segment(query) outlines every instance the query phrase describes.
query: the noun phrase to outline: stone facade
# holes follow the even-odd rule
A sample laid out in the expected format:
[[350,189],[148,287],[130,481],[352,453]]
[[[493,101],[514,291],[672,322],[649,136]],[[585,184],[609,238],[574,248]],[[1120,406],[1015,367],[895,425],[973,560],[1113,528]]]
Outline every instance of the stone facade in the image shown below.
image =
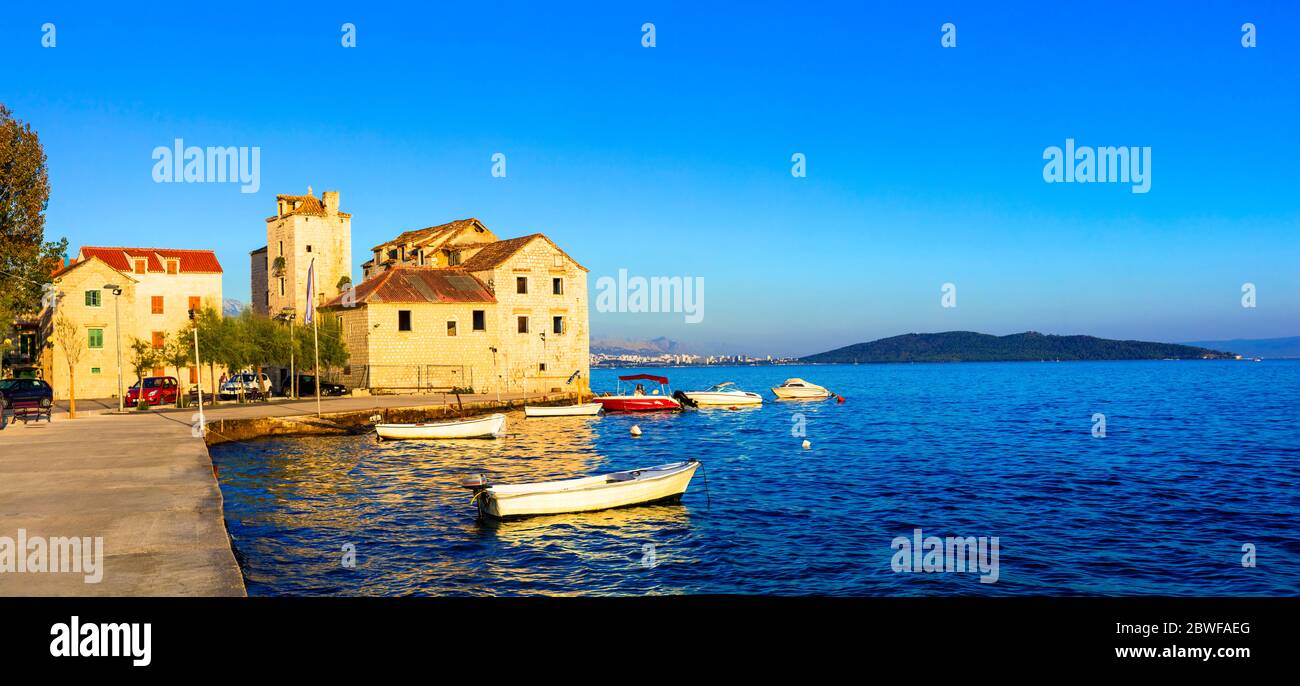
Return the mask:
[[267,247],[264,246],[256,250],[250,252],[250,271],[252,286],[249,305],[254,313],[261,316],[267,316],[269,312],[268,270]]
[[346,277],[351,281],[351,214],[339,211],[340,194],[335,191],[326,191],[317,199],[308,187],[307,195],[277,195],[277,214],[266,219],[266,247],[250,252],[250,258],[256,262],[261,254],[266,266],[254,267],[251,273],[251,299],[256,309],[261,301],[263,309],[254,310],[274,315],[292,307],[300,322],[309,304],[306,292],[308,268],[315,261],[314,293],[310,305],[319,306],[339,293],[338,285],[341,278]]
[[[66,356],[53,335],[56,319],[63,315],[83,332],[83,347],[75,375],[76,395],[80,398],[106,398],[118,395],[117,356],[119,318],[123,367],[130,367],[129,347],[132,337],[158,344],[189,325],[190,308],[222,310],[222,273],[213,252],[155,249],[83,247],[75,263],[55,274],[53,282],[57,300],[40,314],[42,337],[47,343],[42,358],[42,375],[52,384],[57,399],[69,398],[69,373]],[[197,380],[196,370],[191,368],[181,371],[180,382],[187,385]],[[135,380],[131,371],[123,368],[123,387],[129,387]],[[153,373],[171,375],[178,373],[172,368],[157,368]],[[119,297],[103,286],[112,284],[122,287]]]
[[[476,242],[474,249],[464,249],[462,265],[452,267],[386,265],[357,287],[354,298],[339,297],[330,303],[321,315],[339,318],[351,360],[341,381],[352,388],[367,388],[375,392],[409,392],[471,387],[477,392],[551,392],[588,389],[590,336],[587,312],[587,270],[541,233],[506,241]],[[437,281],[416,278],[422,269],[465,285],[460,289],[440,288]],[[567,383],[575,371],[580,373],[572,384]]]

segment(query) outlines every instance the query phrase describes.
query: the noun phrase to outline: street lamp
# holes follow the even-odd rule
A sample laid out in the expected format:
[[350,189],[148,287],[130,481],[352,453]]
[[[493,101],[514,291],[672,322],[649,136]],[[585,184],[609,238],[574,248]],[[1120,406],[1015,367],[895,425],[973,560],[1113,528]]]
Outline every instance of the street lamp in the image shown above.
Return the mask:
[[119,285],[110,283],[103,286],[104,290],[111,291],[114,296],[115,312],[115,328],[117,367],[117,394],[119,402],[119,413],[124,412],[124,395],[123,390],[122,367],[121,332],[120,325],[120,306],[119,308],[120,296],[123,291]]

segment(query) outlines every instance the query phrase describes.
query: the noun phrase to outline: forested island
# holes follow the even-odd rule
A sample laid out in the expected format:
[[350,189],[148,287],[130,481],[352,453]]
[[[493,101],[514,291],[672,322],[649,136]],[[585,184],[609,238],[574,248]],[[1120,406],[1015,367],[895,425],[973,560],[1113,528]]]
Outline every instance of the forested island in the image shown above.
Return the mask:
[[1233,353],[1192,346],[1130,340],[1113,340],[1081,335],[1061,336],[1030,332],[1001,336],[962,331],[902,335],[852,345],[800,358],[805,363],[961,362],[988,361],[1074,361],[1087,360],[1234,359]]

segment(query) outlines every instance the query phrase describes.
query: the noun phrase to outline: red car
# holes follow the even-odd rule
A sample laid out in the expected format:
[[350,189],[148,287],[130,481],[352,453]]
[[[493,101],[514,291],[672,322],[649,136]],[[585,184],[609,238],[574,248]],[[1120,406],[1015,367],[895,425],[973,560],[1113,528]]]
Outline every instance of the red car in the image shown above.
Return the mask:
[[[169,376],[162,376],[158,377],[147,377],[142,380],[144,391],[143,398],[148,405],[157,405],[176,402],[179,386],[177,378]],[[140,382],[131,386],[126,395],[126,406],[136,406],[140,397]]]

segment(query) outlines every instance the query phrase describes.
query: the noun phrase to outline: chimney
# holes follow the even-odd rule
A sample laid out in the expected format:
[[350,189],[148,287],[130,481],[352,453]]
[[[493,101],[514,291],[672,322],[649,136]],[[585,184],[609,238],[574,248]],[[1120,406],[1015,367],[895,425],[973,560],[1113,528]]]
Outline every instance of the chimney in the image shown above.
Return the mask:
[[332,216],[337,214],[339,210],[339,204],[340,200],[338,191],[325,191],[322,196],[327,215]]
[[281,198],[277,198],[277,216],[282,217],[285,215],[286,207],[286,201]]

